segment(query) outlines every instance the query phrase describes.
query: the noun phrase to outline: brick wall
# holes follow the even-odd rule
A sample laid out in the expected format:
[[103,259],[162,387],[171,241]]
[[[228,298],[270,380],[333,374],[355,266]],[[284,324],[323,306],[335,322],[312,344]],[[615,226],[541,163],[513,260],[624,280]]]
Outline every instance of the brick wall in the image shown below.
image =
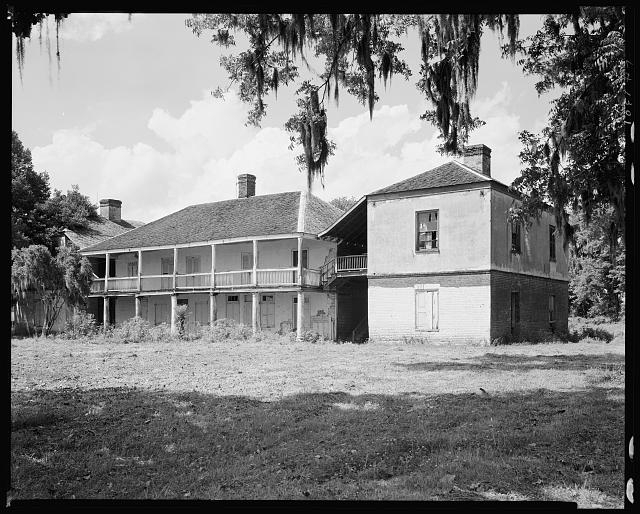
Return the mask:
[[[485,344],[489,342],[490,330],[490,285],[488,272],[453,274],[374,278],[369,277],[369,336],[373,339],[400,339],[404,337],[420,339],[436,343],[447,342]],[[438,331],[427,331],[417,330],[415,317],[416,285],[427,285],[437,287],[439,294]]]
[[491,271],[491,339],[511,334],[511,291],[519,291],[520,301],[520,323],[516,330],[515,336],[532,339],[546,339],[551,337],[550,325],[548,319],[549,295],[556,295],[556,331],[566,331],[568,327],[568,283],[561,281],[518,274],[498,271]]

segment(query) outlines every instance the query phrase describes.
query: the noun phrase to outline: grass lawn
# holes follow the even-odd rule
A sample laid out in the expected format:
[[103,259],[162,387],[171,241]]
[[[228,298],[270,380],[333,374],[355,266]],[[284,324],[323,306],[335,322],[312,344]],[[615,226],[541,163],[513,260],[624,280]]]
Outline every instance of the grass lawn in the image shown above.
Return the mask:
[[622,507],[624,494],[624,334],[611,341],[486,347],[442,346],[376,342],[365,345],[255,342],[249,341],[117,344],[58,340],[15,339],[11,340],[11,413],[12,417],[11,498],[297,499],[560,500],[577,502],[580,507]]

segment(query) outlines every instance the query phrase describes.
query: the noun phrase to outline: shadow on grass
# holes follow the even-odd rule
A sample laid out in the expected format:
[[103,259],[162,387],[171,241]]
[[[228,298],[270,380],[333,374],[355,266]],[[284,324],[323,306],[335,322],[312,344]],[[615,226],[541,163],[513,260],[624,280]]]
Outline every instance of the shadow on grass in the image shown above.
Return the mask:
[[35,413],[48,413],[53,423],[14,423],[12,435],[12,493],[14,498],[126,498],[449,499],[550,499],[544,488],[581,487],[599,492],[612,506],[623,506],[623,400],[610,399],[607,388],[593,387],[586,391],[562,392],[543,390],[482,397],[472,394],[445,394],[417,399],[410,395],[353,395],[343,392],[296,394],[271,403],[247,397],[137,390],[128,388],[18,391],[12,394],[12,420],[17,421]]
[[396,366],[403,367],[408,370],[425,371],[460,370],[480,371],[484,370],[517,371],[543,370],[572,371],[588,370],[594,368],[624,367],[625,359],[624,355],[612,353],[593,355],[541,355],[531,356],[488,353],[475,357],[471,357],[463,361],[455,361],[449,360],[440,362],[392,363]]

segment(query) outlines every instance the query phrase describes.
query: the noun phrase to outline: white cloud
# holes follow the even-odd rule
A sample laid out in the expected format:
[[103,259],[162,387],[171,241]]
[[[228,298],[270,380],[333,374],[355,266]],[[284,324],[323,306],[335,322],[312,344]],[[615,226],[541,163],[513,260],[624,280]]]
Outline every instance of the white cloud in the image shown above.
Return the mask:
[[[120,33],[131,29],[134,23],[133,19],[141,15],[132,15],[132,19],[130,22],[128,13],[71,13],[63,22],[60,29],[60,38],[66,40],[70,40],[79,42],[96,41],[110,33]],[[53,26],[55,23],[50,15],[48,22]]]
[[[154,109],[146,126],[166,144],[160,149],[144,144],[106,148],[93,138],[91,127],[56,131],[50,145],[32,148],[34,166],[50,174],[52,186],[65,190],[78,183],[81,191],[92,199],[110,197],[123,200],[123,217],[148,222],[192,204],[222,200],[235,197],[236,175],[248,172],[257,175],[257,193],[262,194],[304,189],[307,177],[297,169],[293,153],[288,148],[290,134],[280,128],[270,127],[258,128],[244,126],[247,108],[232,92],[223,99],[214,98],[204,91],[202,99],[193,101],[178,118],[161,109]],[[437,133],[405,105],[383,106],[375,110],[372,122],[367,112],[344,119],[329,130],[329,137],[337,143],[337,149],[325,171],[325,189],[316,181],[312,192],[326,200],[345,195],[357,197],[427,170],[451,159],[437,153]],[[488,123],[472,135],[472,143],[484,143],[492,148],[492,171],[495,178],[508,183],[517,175],[519,146],[516,135],[520,127],[519,118],[509,112],[510,90],[506,83],[493,97],[478,100],[476,110]]]

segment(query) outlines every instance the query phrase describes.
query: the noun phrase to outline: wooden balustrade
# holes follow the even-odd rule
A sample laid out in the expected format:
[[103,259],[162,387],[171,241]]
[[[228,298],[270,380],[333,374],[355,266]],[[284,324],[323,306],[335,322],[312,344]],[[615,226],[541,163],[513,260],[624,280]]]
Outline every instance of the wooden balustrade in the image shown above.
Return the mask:
[[176,275],[176,289],[184,288],[188,289],[195,288],[209,288],[211,281],[211,273],[193,273],[195,274]]

